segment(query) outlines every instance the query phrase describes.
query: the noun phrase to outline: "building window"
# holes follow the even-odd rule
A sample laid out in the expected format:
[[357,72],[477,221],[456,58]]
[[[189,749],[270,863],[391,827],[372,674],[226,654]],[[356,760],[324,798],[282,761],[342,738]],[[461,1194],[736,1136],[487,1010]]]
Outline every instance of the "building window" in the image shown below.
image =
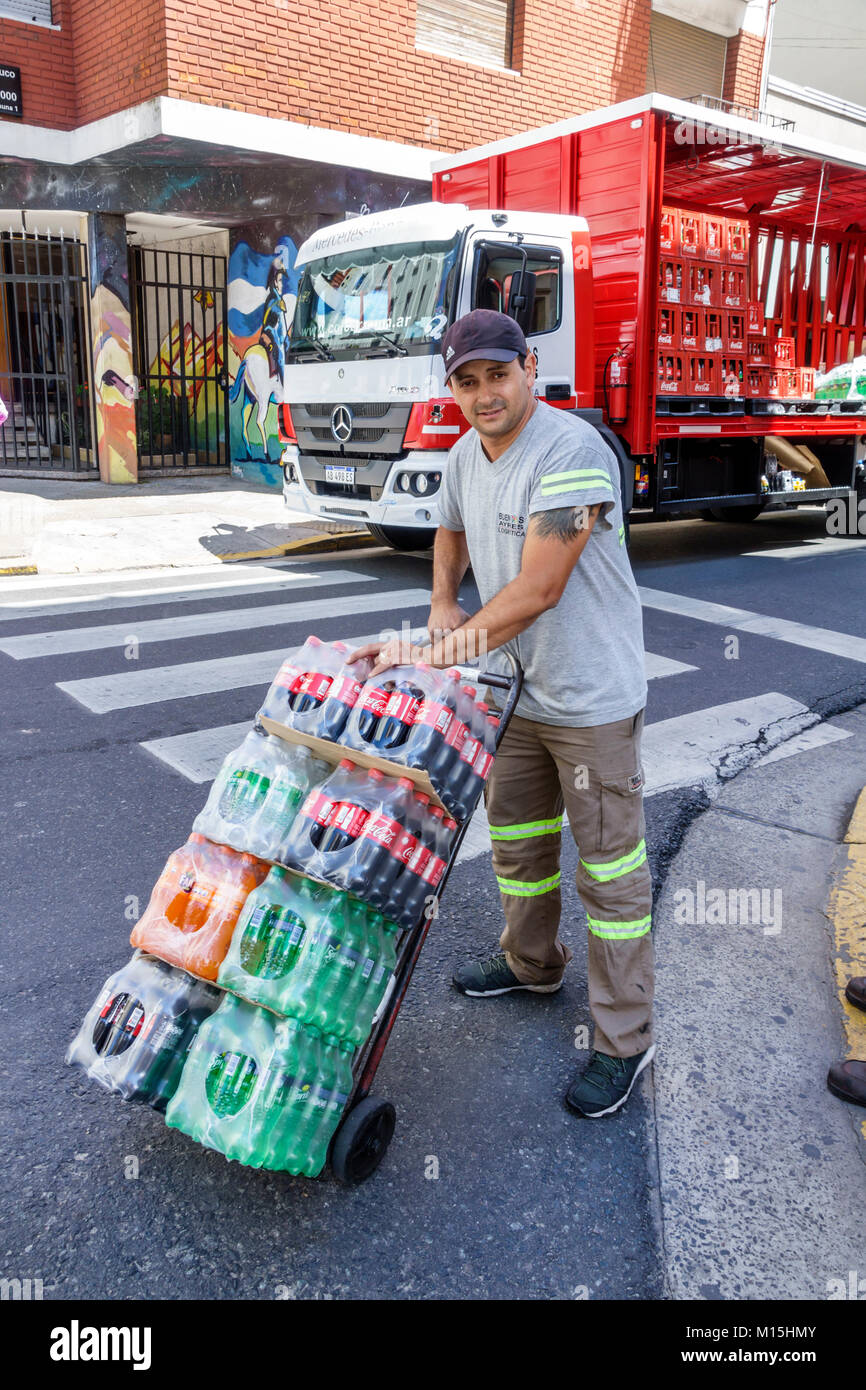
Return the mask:
[[721,97],[723,88],[727,42],[725,37],[654,11],[651,16],[646,86],[647,90],[674,97],[685,98],[700,95]]
[[53,26],[52,5],[52,0],[0,0],[0,19],[9,19],[37,24],[45,26]]
[[455,59],[508,69],[512,66],[513,12],[514,0],[417,0],[416,45]]

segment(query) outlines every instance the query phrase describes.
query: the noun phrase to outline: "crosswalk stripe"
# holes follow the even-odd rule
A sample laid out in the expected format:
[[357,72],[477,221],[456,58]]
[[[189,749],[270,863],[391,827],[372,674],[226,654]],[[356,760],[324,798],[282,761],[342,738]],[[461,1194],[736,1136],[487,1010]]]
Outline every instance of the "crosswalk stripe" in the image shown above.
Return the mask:
[[828,554],[841,553],[854,553],[866,546],[866,539],[858,539],[843,537],[805,537],[800,543],[790,546],[743,552],[743,558],[769,558],[787,560],[814,559]]
[[212,780],[216,775],[224,758],[240,744],[252,726],[252,721],[248,719],[236,723],[165,738],[144,741],[139,745],[194,783],[202,783]]
[[[129,708],[171,700],[255,686],[268,686],[286,654],[285,647],[226,658],[176,664],[134,672],[57,683],[57,687],[93,713],[99,714],[122,708]],[[378,638],[378,633],[363,637],[343,639],[349,644],[358,646]],[[429,603],[429,594],[424,590],[424,604]]]
[[645,652],[645,671],[647,680],[662,678],[698,669],[694,666],[657,654]]
[[769,692],[759,696],[709,707],[649,724],[644,728],[641,749],[648,795],[690,786],[715,783],[720,766],[732,771],[742,748],[762,738],[772,745],[818,721],[818,717],[800,702],[778,692]]
[[866,664],[866,639],[825,628],[816,627],[771,615],[764,615],[683,595],[643,587],[639,589],[642,604],[647,607],[714,624],[753,635],[771,638]]
[[124,647],[134,638],[140,645],[308,621],[312,623],[343,615],[390,610],[399,605],[414,607],[429,603],[429,591],[420,590],[356,594],[253,607],[245,607],[138,622],[131,618],[123,623],[102,625],[15,636],[0,642],[0,651],[18,660],[45,657],[68,653]]
[[257,582],[251,583],[248,577],[182,587],[183,581],[179,576],[174,582],[175,587],[140,588],[112,594],[93,594],[75,601],[38,600],[28,605],[0,603],[0,622],[6,622],[61,617],[78,613],[96,613],[124,608],[138,608],[163,604],[171,605],[199,600],[242,597],[291,589],[300,589],[376,582],[378,576],[347,570],[339,570],[326,573],[296,572],[288,579],[284,570],[269,575],[266,571]]

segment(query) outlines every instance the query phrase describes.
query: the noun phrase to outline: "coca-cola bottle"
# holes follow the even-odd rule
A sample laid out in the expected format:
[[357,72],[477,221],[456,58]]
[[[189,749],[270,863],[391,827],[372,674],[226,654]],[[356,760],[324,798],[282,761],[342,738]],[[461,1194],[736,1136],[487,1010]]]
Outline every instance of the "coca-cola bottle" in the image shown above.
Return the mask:
[[379,680],[375,684],[366,686],[360,696],[358,703],[357,733],[360,746],[373,745],[381,720],[385,713],[390,696],[396,686],[394,680]]
[[395,784],[389,780],[383,785],[381,803],[367,821],[344,879],[344,889],[378,908],[383,908],[389,899],[393,884],[403,866],[398,854],[405,821],[410,809],[413,785],[409,779],[402,778]]
[[466,815],[472,812],[486,780],[495,755],[497,732],[499,724],[499,717],[487,713],[489,707],[483,702],[477,706],[484,714],[483,726],[478,746],[461,787],[461,795]]
[[405,912],[416,914],[408,925],[414,925],[420,911],[428,898],[435,897],[450,858],[451,846],[457,826],[455,819],[443,815],[441,820],[437,817],[436,845],[420,876],[423,887],[414,886],[407,899]]
[[[350,785],[345,791],[335,811],[330,817],[319,845],[320,854],[330,855],[347,848],[360,836],[371,813],[370,800],[378,801],[384,775],[380,770],[373,768],[361,774],[350,778]],[[342,759],[339,768],[358,774],[357,766],[348,759]]]
[[466,719],[469,714],[466,703],[466,698],[459,686],[460,672],[454,668],[445,672],[448,684],[443,691],[442,703],[453,709],[453,717],[439,747],[427,769],[436,791],[445,799],[451,776],[455,770],[463,744],[468,732]]
[[438,682],[438,688],[434,688],[420,704],[406,742],[405,762],[409,766],[428,770],[432,768],[450,730],[457,709],[457,684],[452,671]]
[[387,915],[394,921],[406,926],[413,926],[430,890],[423,880],[424,872],[437,849],[438,839],[445,814],[441,807],[429,807],[423,821],[414,851],[406,862],[394,886],[387,905]]
[[401,678],[394,686],[372,741],[377,748],[386,751],[405,745],[424,697],[424,690],[407,678]]
[[[339,740],[350,714],[356,703],[373,663],[369,657],[350,664],[343,663],[335,675],[317,720],[309,731],[317,736],[335,743]],[[334,642],[333,647],[342,654],[348,654],[348,649],[343,643]]]
[[471,769],[474,761],[483,744],[488,706],[482,702],[475,703],[475,687],[463,686],[462,691],[467,701],[467,735],[460,750],[459,756],[449,779],[449,789],[455,814],[465,820],[470,802],[466,794],[472,781]]
[[295,701],[302,682],[316,659],[317,651],[322,645],[318,638],[310,636],[301,648],[291,654],[284,660],[269,689],[259,713],[280,722],[290,723]]
[[348,759],[342,759],[336,771],[320,786],[312,788],[294,819],[289,835],[279,850],[279,861],[293,867],[303,868],[315,851],[321,848],[322,841],[331,820],[339,807],[344,778],[356,766]]
[[296,688],[289,697],[293,713],[297,716],[318,708],[324,703],[333,679],[333,673],[326,670],[328,648],[318,638],[310,636],[307,645],[312,650],[308,659],[309,664]]

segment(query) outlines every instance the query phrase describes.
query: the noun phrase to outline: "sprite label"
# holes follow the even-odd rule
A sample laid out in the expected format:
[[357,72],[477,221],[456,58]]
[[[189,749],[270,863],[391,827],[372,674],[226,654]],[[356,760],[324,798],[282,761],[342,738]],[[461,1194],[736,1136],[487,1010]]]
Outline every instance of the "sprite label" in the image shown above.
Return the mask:
[[242,821],[248,819],[259,810],[267,794],[271,779],[263,774],[247,768],[240,768],[233,771],[228,778],[219,802],[219,814],[226,821]]
[[287,906],[258,906],[251,915],[241,940],[239,950],[240,964],[247,973],[262,979],[272,980],[285,976],[293,969],[300,955],[306,930],[304,921]]
[[221,1118],[236,1115],[247,1102],[254,1086],[257,1070],[255,1059],[237,1052],[221,1052],[211,1063],[205,1081],[206,1096],[211,1109]]

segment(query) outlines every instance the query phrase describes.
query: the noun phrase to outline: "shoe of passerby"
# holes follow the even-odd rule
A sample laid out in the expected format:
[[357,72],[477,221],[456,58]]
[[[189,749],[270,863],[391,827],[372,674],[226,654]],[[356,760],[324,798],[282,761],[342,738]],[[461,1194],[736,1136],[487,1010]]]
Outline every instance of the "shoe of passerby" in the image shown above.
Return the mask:
[[832,1066],[828,1071],[827,1084],[829,1089],[833,1094],[846,1101],[866,1107],[866,1060],[849,1060]]
[[586,1068],[573,1082],[565,1097],[566,1105],[574,1112],[586,1118],[598,1118],[612,1113],[619,1109],[627,1100],[637,1078],[652,1060],[656,1049],[655,1044],[642,1053],[626,1058],[613,1057],[597,1051],[593,1052]]
[[861,977],[855,977],[849,980],[845,992],[847,1000],[854,1006],[862,1010],[866,1011],[866,976]]
[[504,953],[498,953],[487,959],[473,962],[459,968],[453,976],[453,983],[460,992],[471,997],[485,997],[494,996],[517,990],[549,994],[558,991],[562,985],[562,979],[551,984],[534,984],[521,982],[508,966]]

